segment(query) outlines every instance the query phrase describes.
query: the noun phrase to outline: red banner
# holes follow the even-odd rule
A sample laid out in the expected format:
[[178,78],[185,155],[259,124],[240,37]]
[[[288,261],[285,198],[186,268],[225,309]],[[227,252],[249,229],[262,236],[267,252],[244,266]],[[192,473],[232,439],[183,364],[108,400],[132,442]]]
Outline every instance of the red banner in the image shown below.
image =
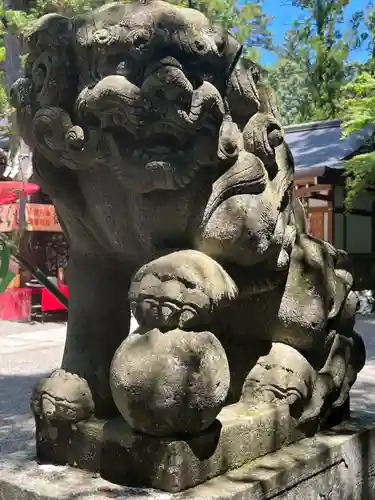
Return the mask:
[[[61,227],[58,221],[54,205],[26,203],[25,212],[25,230],[31,231],[62,232]],[[0,205],[0,232],[6,233],[19,228],[19,216],[20,204],[10,204],[8,205]]]

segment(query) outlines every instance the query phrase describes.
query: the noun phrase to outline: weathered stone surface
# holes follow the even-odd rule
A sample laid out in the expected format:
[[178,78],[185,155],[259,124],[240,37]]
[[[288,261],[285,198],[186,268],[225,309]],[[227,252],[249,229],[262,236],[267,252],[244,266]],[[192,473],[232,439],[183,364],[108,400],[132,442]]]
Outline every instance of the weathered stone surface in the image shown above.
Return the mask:
[[197,434],[211,425],[226,401],[230,383],[230,376],[227,358],[224,350],[217,338],[210,332],[193,332],[176,329],[163,332],[156,328],[145,333],[140,330],[130,334],[117,351],[114,357],[111,368],[111,387],[115,402],[125,420],[133,429],[153,435],[175,435],[182,432]]
[[[31,407],[34,413],[38,414],[42,413],[50,419],[54,419],[65,418],[70,421],[79,421],[93,413],[94,406],[90,390],[86,381],[74,374],[67,373],[63,370],[55,370],[49,377],[40,381],[34,388],[31,398]],[[56,394],[54,390],[55,387],[59,387],[60,392]]]
[[[94,472],[98,472],[106,479],[119,484],[145,486],[173,492],[184,490],[269,453],[298,440],[313,432],[306,427],[303,431],[296,426],[297,420],[290,417],[288,405],[266,405],[249,410],[240,403],[226,407],[219,413],[218,418],[210,428],[198,434],[160,437],[137,433],[120,417],[105,421],[94,419],[72,425],[67,422],[56,421],[48,427],[37,419],[37,447],[38,457],[44,461],[70,465]],[[333,417],[331,423],[335,423],[333,418],[348,418],[346,414]]]
[[105,481],[90,473],[69,467],[39,466],[30,455],[17,453],[0,460],[0,500],[142,500],[265,500],[273,498],[284,500],[363,500],[375,498],[375,430],[374,423],[360,419],[351,423],[346,423],[330,430],[286,447],[279,451],[256,460],[251,463],[182,493],[166,493],[150,489],[122,487]]
[[[72,423],[91,417],[113,419],[121,412],[128,424],[149,434],[166,434],[176,442],[179,430],[198,433],[212,423],[221,406],[242,401],[242,408],[265,403],[286,404],[302,432],[315,431],[328,423],[331,411],[346,412],[349,391],[366,360],[362,338],[353,330],[357,299],[351,289],[353,280],[346,254],[306,234],[302,210],[295,193],[293,159],[285,140],[273,94],[262,81],[256,64],[240,58],[242,46],[229,34],[209,21],[202,13],[156,0],[145,1],[109,4],[72,20],[56,14],[44,15],[24,38],[29,51],[25,66],[25,77],[17,81],[11,91],[21,135],[33,151],[34,179],[51,196],[70,242],[69,279],[70,300],[68,330],[61,370],[40,383],[33,394],[32,406],[37,424],[38,455],[43,456],[43,436],[53,436],[56,426],[68,431]],[[140,357],[132,359],[129,333],[130,309],[143,328],[138,341],[148,345],[152,328],[172,339],[174,329],[180,330],[173,352],[181,354],[190,331],[195,339],[207,331],[205,344],[193,343],[189,359],[208,360],[210,339],[216,338],[226,352],[218,357],[228,361],[229,371],[205,365],[213,377],[212,384],[186,383],[194,378],[185,365],[162,353],[162,346],[147,346]],[[65,446],[63,442],[50,449],[49,460],[58,459]],[[150,374],[137,386],[136,373],[149,366]],[[158,387],[151,396],[147,388],[153,376]],[[205,367],[197,364],[196,379],[200,379]],[[169,400],[173,409],[165,410]]]

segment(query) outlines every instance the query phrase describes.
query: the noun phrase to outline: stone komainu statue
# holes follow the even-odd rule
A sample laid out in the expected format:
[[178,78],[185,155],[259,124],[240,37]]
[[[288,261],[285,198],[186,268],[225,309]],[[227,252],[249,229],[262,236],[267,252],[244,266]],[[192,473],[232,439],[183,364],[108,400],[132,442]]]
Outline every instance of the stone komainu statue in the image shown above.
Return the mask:
[[[247,409],[263,403],[287,404],[299,427],[318,428],[347,406],[349,390],[365,362],[364,344],[353,328],[357,304],[346,254],[304,233],[304,218],[295,196],[293,158],[285,140],[272,93],[262,82],[254,63],[239,59],[240,45],[219,27],[212,25],[202,13],[157,1],[108,5],[71,20],[56,14],[44,15],[25,38],[29,52],[24,76],[13,85],[12,98],[17,114],[20,134],[33,151],[34,179],[54,202],[70,245],[69,280],[70,297],[68,331],[61,369],[39,383],[32,394],[32,406],[38,426],[39,445],[43,427],[48,421],[75,423],[93,416],[102,419],[121,414],[132,429],[152,436],[171,436],[181,433],[197,434],[210,427],[224,405],[239,402]],[[131,310],[141,326],[128,335]]]

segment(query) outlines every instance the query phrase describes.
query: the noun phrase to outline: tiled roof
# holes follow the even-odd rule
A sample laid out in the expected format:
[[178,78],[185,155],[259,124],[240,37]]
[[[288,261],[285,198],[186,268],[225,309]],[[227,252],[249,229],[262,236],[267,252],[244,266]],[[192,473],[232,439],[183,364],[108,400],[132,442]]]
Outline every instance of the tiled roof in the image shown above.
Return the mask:
[[331,168],[338,168],[342,167],[342,160],[346,158],[359,149],[363,143],[371,137],[375,132],[375,124],[366,126],[359,132],[352,133],[349,137],[344,140],[341,137],[340,120],[328,120],[325,121],[296,125],[285,127],[286,140],[292,151],[295,163],[296,177],[316,175],[323,173],[326,167]]

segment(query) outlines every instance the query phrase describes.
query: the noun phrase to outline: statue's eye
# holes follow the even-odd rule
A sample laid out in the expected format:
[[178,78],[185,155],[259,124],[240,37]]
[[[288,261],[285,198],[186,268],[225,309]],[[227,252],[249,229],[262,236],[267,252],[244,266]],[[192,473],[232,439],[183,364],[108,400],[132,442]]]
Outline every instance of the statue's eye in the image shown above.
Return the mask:
[[148,39],[144,36],[142,35],[138,35],[134,40],[133,44],[135,48],[140,49],[144,48],[147,44],[148,43]]
[[130,38],[132,46],[138,51],[141,51],[145,49],[149,43],[150,39],[150,33],[144,30],[137,30],[130,33]]

